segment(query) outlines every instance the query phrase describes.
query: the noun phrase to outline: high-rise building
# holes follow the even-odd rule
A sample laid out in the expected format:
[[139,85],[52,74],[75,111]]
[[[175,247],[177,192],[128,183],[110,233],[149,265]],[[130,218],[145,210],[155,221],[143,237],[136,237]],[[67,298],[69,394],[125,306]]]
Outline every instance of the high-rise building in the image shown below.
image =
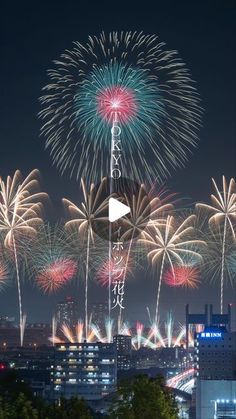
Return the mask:
[[131,336],[127,335],[122,335],[118,334],[113,337],[113,342],[115,345],[117,352],[117,369],[120,370],[126,370],[131,368]]
[[55,349],[54,364],[52,374],[52,380],[54,391],[54,395],[55,399],[62,397],[69,398],[73,396],[80,396],[87,400],[99,400],[113,392],[116,388],[117,374],[117,368],[116,349],[114,344],[102,343],[98,342],[94,343],[89,343],[85,342],[75,344],[67,343],[55,345]]
[[236,332],[229,332],[224,328],[210,327],[212,328],[205,328],[203,332],[196,334],[195,350],[196,372],[198,378],[208,380],[229,380],[236,379]]
[[103,302],[96,302],[92,304],[91,308],[92,322],[98,326],[101,331],[104,331],[105,329],[105,320],[108,315],[108,304]]
[[207,419],[212,418],[216,419],[229,418],[236,418],[236,332],[230,332],[224,327],[214,325],[205,327],[204,331],[196,334],[195,343],[195,360],[196,382],[196,419]]
[[189,349],[189,331],[191,326],[193,333],[203,329],[208,326],[215,326],[222,325],[226,327],[230,332],[231,328],[231,304],[228,305],[228,311],[226,314],[222,314],[214,313],[212,304],[208,305],[207,303],[205,306],[204,313],[190,313],[189,308],[189,304],[186,305],[186,348]]
[[56,317],[57,321],[59,324],[66,323],[68,326],[73,327],[77,324],[79,317],[79,312],[78,301],[69,296],[65,298],[65,300],[58,303],[56,307]]

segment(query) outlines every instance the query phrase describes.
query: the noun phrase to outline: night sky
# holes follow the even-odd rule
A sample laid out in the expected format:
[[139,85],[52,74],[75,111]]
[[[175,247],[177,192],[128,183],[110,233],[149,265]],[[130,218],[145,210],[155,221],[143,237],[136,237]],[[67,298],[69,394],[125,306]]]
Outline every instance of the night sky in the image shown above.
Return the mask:
[[[199,147],[190,159],[186,168],[177,172],[167,183],[169,188],[192,200],[192,202],[208,200],[211,192],[211,176],[221,182],[221,176],[234,177],[236,169],[236,127],[235,123],[236,107],[236,56],[235,52],[236,40],[236,4],[234,0],[185,1],[124,2],[83,1],[19,2],[4,2],[1,8],[1,112],[0,137],[1,141],[0,174],[4,177],[19,168],[26,175],[32,168],[38,168],[42,176],[42,186],[50,195],[52,203],[47,215],[50,217],[54,207],[60,216],[61,197],[67,197],[77,202],[79,194],[79,185],[72,181],[66,176],[62,178],[52,164],[48,154],[44,149],[44,139],[39,137],[40,125],[37,115],[40,109],[38,101],[42,87],[48,82],[46,70],[51,67],[52,60],[58,58],[65,48],[71,48],[73,40],[86,41],[88,34],[96,34],[101,31],[124,30],[135,30],[158,34],[166,43],[169,49],[177,49],[190,70],[193,78],[196,82],[205,111]],[[203,284],[198,291],[171,290],[164,286],[162,290],[161,303],[162,315],[172,309],[178,320],[183,320],[185,303],[189,302],[192,309],[202,311],[204,302],[219,302],[219,287],[215,288],[206,284],[203,277]],[[126,302],[127,316],[132,322],[136,319],[147,320],[146,306],[154,307],[154,293],[156,289],[156,282],[151,278],[151,274],[141,271],[129,283]],[[83,302],[82,287],[72,287],[52,297],[46,297],[26,282],[23,289],[24,295],[23,302],[28,314],[28,321],[48,321],[58,301],[66,295],[78,293],[79,300]],[[11,287],[0,296],[0,314],[16,315],[17,299],[15,288]],[[105,299],[106,293],[93,284],[90,288],[90,294],[92,301]],[[226,299],[229,302],[236,302],[235,290],[228,288]]]

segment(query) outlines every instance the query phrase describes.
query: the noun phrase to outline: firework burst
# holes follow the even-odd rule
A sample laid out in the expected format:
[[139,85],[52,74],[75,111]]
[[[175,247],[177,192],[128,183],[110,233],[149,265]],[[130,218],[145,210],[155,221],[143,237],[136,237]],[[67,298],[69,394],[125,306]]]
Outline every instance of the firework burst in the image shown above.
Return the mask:
[[29,260],[31,260],[31,265],[32,275],[40,289],[46,293],[52,293],[57,291],[62,287],[67,285],[72,279],[76,278],[78,268],[77,261],[72,258],[69,251],[69,243],[65,231],[59,226],[50,226],[49,224],[45,224],[39,229],[37,242],[34,246],[32,254],[29,254]]
[[180,266],[173,266],[173,269],[170,269],[165,272],[163,278],[165,283],[171,287],[181,287],[190,288],[194,289],[198,287],[199,281],[199,276],[200,272],[198,267],[184,264]]
[[193,234],[194,230],[193,224],[195,220],[195,216],[191,215],[179,224],[173,216],[168,216],[165,225],[153,226],[147,231],[142,233],[141,243],[148,247],[148,251],[147,256],[153,267],[160,269],[157,297],[155,318],[155,322],[157,325],[161,286],[163,277],[164,269],[166,265],[170,266],[171,270],[174,271],[174,264],[184,265],[184,259],[187,256],[192,256],[198,258],[202,258],[196,249],[205,242],[191,238]]
[[38,192],[39,184],[37,179],[39,174],[38,170],[34,170],[23,180],[20,172],[16,171],[13,177],[8,176],[6,182],[0,179],[0,232],[3,234],[5,247],[13,251],[16,271],[18,295],[20,324],[20,338],[21,346],[23,345],[24,327],[25,323],[22,311],[22,301],[19,264],[19,258],[18,247],[24,248],[25,240],[28,239],[36,234],[36,228],[42,221],[41,217],[42,201],[48,195]]
[[186,66],[179,57],[177,51],[168,51],[157,36],[134,32],[111,32],[106,36],[103,32],[98,36],[89,36],[87,44],[75,42],[72,50],[67,50],[55,63],[55,68],[48,72],[50,82],[43,90],[43,95],[40,100],[42,107],[40,114],[43,123],[42,132],[46,139],[46,147],[50,149],[54,164],[58,166],[61,172],[69,171],[70,175],[78,178],[83,177],[90,183],[109,173],[110,163],[110,136],[115,117],[121,127],[126,158],[129,163],[123,176],[133,177],[141,182],[144,174],[150,180],[167,178],[171,170],[184,165],[190,150],[197,145],[197,132],[201,123],[201,111],[199,105],[199,98]]
[[228,282],[233,287],[235,283],[236,271],[236,243],[228,229],[226,233],[226,237],[231,238],[227,240],[223,243],[224,236],[222,231],[220,229],[212,231],[210,228],[207,232],[204,229],[203,235],[207,244],[202,253],[203,259],[203,269],[206,276],[210,281],[215,282],[221,277],[222,267],[222,248],[224,244],[224,282],[225,286]]
[[222,178],[222,192],[217,185],[214,179],[212,179],[213,184],[215,192],[216,193],[211,195],[212,205],[201,203],[197,204],[197,209],[201,209],[206,210],[209,214],[209,224],[211,229],[223,229],[221,244],[221,267],[220,278],[221,276],[220,285],[220,306],[221,314],[223,313],[224,305],[224,278],[226,263],[225,264],[227,240],[235,239],[235,235],[234,226],[236,218],[236,194],[235,181],[232,177],[228,185],[224,175]]
[[[98,283],[102,286],[109,286],[110,275],[112,277],[117,268],[117,266],[114,260],[113,259],[109,260],[109,258],[107,261],[103,262],[99,268],[98,268],[96,276]],[[129,262],[126,268],[126,274],[128,274],[132,273],[133,263],[133,261],[129,257]],[[124,259],[127,260],[127,255],[124,255]],[[122,276],[119,280],[123,280]]]
[[67,230],[72,231],[77,230],[77,234],[86,246],[86,262],[85,285],[85,330],[88,331],[88,286],[89,266],[89,262],[91,241],[94,242],[93,223],[98,222],[102,223],[107,221],[107,217],[106,212],[108,204],[108,199],[104,199],[104,192],[107,187],[107,181],[104,177],[97,189],[92,183],[88,192],[83,179],[81,183],[83,193],[84,201],[80,207],[79,207],[67,199],[63,199],[63,203],[68,210],[72,219],[66,222],[65,226]]
[[[162,224],[165,222],[164,215],[169,214],[173,209],[174,198],[175,194],[167,194],[165,190],[163,189],[159,191],[158,196],[151,198],[152,192],[148,195],[147,194],[144,185],[142,184],[139,189],[138,194],[125,194],[125,203],[130,209],[129,217],[124,217],[123,221],[125,233],[121,236],[123,240],[129,240],[128,250],[126,260],[123,278],[124,282],[125,282],[129,266],[132,246],[135,241],[137,235],[139,235],[149,224]],[[120,322],[122,312],[120,307]]]
[[77,263],[71,259],[63,258],[55,258],[54,260],[49,262],[40,272],[36,278],[36,281],[39,287],[46,293],[53,293],[59,289],[63,286],[67,285],[69,281],[76,277],[77,271]]

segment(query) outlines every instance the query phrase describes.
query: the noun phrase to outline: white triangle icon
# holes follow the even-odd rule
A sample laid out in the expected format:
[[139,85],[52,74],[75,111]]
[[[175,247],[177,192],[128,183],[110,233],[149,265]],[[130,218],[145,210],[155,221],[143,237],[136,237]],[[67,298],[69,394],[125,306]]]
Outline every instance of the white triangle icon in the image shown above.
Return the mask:
[[119,219],[129,213],[130,213],[130,208],[126,205],[122,203],[116,199],[112,198],[110,198],[109,201],[109,221],[112,222],[113,222]]

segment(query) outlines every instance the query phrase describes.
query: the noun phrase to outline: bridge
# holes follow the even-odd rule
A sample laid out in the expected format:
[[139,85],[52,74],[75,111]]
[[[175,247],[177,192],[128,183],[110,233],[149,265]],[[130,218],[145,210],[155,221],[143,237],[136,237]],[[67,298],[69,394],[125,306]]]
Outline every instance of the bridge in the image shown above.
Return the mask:
[[180,390],[181,391],[186,393],[191,394],[194,386],[194,370],[193,368],[189,368],[184,371],[167,380],[166,385],[171,388]]

